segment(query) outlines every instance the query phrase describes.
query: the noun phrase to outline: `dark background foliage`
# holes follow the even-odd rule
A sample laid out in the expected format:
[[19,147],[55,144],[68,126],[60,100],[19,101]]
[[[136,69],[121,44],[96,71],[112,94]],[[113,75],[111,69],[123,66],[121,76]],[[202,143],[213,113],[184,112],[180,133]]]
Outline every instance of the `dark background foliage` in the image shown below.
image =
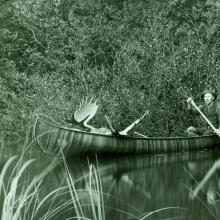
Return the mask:
[[0,130],[17,132],[22,136],[31,128],[35,113],[42,112],[62,123],[62,114],[67,111],[70,115],[78,105],[83,97],[93,97],[99,100],[100,108],[92,123],[96,126],[106,126],[104,115],[109,115],[115,127],[122,128],[126,126],[141,115],[147,109],[151,110],[149,114],[136,130],[148,135],[182,135],[187,126],[195,122],[195,118],[189,115],[186,109],[186,98],[190,96],[194,97],[197,103],[201,102],[201,92],[209,85],[219,90],[220,48],[219,34],[220,5],[218,0],[147,0],[96,0],[38,0],[22,0],[8,1],[1,1],[0,20]]

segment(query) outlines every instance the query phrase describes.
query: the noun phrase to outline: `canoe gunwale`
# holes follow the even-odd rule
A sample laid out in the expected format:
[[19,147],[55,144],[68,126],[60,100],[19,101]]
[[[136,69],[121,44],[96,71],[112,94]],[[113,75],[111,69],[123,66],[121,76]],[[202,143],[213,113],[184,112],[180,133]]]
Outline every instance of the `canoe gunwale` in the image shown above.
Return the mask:
[[76,129],[72,128],[66,127],[54,121],[55,122],[54,124],[46,120],[45,120],[41,117],[37,116],[36,121],[35,119],[34,134],[35,139],[36,137],[36,130],[35,128],[38,121],[39,120],[40,120],[49,125],[56,128],[69,131],[71,132],[82,133],[89,135],[96,136],[114,138],[120,138],[140,140],[168,140],[189,139],[200,139],[207,137],[216,137],[216,135],[215,134],[209,135],[204,135],[192,137],[173,136],[165,137],[160,136],[158,137],[140,137],[122,136],[117,136],[117,137],[110,135],[94,133],[89,133],[91,132]]

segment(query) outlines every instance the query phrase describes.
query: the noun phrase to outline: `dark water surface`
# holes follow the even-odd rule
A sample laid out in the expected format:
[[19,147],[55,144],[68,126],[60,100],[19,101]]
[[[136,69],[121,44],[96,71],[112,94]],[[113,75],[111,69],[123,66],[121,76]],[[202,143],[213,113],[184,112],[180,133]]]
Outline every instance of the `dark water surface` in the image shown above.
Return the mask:
[[[84,193],[80,200],[81,207],[86,216],[92,218],[92,209],[90,195],[94,196],[92,202],[95,207],[99,204],[100,195],[95,190],[95,183],[90,184],[89,177],[91,181],[91,169],[95,167],[97,174],[97,178],[100,178],[103,202],[105,219],[114,219],[118,220],[125,219],[185,219],[189,220],[200,219],[220,219],[219,194],[220,184],[219,180],[220,171],[216,170],[199,191],[196,197],[192,199],[192,193],[203,179],[209,170],[218,159],[220,152],[217,150],[210,150],[194,153],[182,152],[177,154],[161,155],[150,155],[105,157],[101,156],[81,158],[69,157],[66,162],[70,173],[74,181],[76,190],[83,190],[87,192],[88,188],[93,189],[92,194]],[[54,157],[46,155],[35,145],[31,145],[24,153],[24,162],[34,157],[36,160],[30,167],[29,178],[36,175],[47,167],[54,159]],[[41,191],[46,194],[64,184],[67,172],[62,161],[56,159],[57,163],[54,169],[48,174],[41,187]],[[14,155],[20,156],[24,150],[24,145],[16,143],[12,144],[1,143],[1,168],[9,158]],[[59,214],[47,219],[67,219],[76,215],[75,211],[71,210]],[[65,202],[69,198],[66,194],[59,198],[59,202]]]

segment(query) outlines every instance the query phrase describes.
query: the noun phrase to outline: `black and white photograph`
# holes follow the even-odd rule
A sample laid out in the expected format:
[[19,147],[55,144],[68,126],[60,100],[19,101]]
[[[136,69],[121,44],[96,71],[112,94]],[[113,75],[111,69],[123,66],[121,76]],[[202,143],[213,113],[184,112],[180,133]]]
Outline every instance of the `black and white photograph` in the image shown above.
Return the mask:
[[220,0],[0,0],[0,220],[220,220]]

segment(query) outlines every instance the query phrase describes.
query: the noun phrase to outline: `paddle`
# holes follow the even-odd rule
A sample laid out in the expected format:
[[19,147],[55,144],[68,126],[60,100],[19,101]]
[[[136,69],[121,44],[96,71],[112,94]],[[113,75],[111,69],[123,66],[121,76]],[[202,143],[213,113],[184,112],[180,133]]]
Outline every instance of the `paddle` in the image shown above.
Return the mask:
[[[193,100],[190,102],[201,115],[213,130],[215,132],[215,134],[217,130],[208,119],[197,106]],[[218,136],[220,137],[219,133]]]

